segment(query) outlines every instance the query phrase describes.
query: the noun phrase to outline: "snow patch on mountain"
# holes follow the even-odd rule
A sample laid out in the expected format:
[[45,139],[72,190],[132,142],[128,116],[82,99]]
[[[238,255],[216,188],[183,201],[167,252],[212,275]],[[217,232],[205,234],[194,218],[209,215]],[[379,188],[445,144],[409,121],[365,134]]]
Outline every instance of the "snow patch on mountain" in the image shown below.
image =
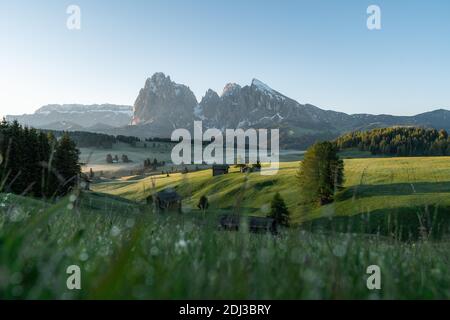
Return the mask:
[[258,89],[262,91],[265,91],[273,94],[277,93],[274,90],[267,85],[261,81],[257,79],[253,79],[252,81],[252,85]]
[[284,100],[287,98],[275,90],[274,90],[266,84],[261,81],[257,79],[253,79],[252,82],[251,86],[257,90],[264,93],[269,95],[272,98],[274,98],[278,100]]

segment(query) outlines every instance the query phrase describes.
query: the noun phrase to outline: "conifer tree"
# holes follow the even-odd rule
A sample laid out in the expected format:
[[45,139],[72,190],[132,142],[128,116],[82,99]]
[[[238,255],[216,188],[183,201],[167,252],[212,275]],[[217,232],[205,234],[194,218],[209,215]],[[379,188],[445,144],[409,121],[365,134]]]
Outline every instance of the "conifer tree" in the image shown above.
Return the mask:
[[209,205],[209,202],[208,198],[204,195],[202,195],[197,206],[198,208],[204,212],[208,209]]
[[272,200],[271,205],[271,211],[269,217],[273,218],[278,224],[283,226],[288,227],[290,222],[290,214],[284,200],[278,192],[277,192]]
[[305,155],[304,159],[301,163],[298,176],[300,185],[300,196],[304,203],[316,203],[323,205],[333,201],[336,190],[342,187],[344,179],[343,167],[344,169],[343,161],[339,159],[335,146],[329,142],[322,142],[315,144],[309,148]]
[[66,132],[60,140],[56,149],[54,157],[54,166],[56,171],[58,175],[59,183],[57,194],[60,195],[65,195],[77,184],[79,175],[81,170],[80,166],[78,162],[80,153],[75,144],[70,138]]

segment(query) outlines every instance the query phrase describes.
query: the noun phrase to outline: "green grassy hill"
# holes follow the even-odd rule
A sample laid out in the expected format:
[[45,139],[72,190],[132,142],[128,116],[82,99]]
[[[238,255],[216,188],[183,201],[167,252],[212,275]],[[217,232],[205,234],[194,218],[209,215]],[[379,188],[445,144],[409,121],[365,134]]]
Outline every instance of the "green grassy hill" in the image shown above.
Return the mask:
[[[423,210],[426,206],[450,207],[450,157],[419,157],[415,158],[383,158],[349,159],[345,160],[345,190],[338,195],[335,203],[316,209],[305,208],[298,205],[299,190],[296,176],[299,166],[298,162],[281,163],[279,174],[272,176],[263,176],[258,173],[242,174],[235,169],[228,175],[212,177],[211,170],[183,174],[174,174],[169,177],[157,176],[153,178],[157,191],[168,187],[175,188],[185,197],[184,209],[194,209],[201,195],[208,195],[213,209],[228,209],[239,203],[245,213],[264,215],[274,194],[280,192],[292,213],[294,223],[325,216],[343,215],[343,216],[383,211],[390,212],[397,210],[414,209]],[[142,202],[152,191],[152,177],[138,180],[124,180],[98,184],[93,186],[95,191],[111,194]]]

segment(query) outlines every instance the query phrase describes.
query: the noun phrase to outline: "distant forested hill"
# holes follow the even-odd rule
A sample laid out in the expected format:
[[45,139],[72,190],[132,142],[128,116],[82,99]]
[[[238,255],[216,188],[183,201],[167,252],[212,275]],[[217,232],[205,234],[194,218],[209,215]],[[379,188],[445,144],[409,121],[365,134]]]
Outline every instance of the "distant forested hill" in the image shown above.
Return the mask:
[[413,127],[394,127],[390,128],[375,129],[368,131],[357,131],[346,134],[336,139],[335,143],[340,150],[353,149],[357,149],[361,151],[368,151],[375,155],[415,156],[425,156],[429,155],[438,156],[450,155],[450,141],[447,131],[441,130]]
[[70,132],[47,130],[42,130],[40,131],[51,132],[57,138],[61,137],[65,133],[67,133],[71,139],[75,142],[78,148],[94,148],[111,149],[114,143],[122,142],[130,145],[134,145],[141,140],[136,137],[119,135],[117,136],[110,135],[98,133],[89,132],[81,131],[68,131]]

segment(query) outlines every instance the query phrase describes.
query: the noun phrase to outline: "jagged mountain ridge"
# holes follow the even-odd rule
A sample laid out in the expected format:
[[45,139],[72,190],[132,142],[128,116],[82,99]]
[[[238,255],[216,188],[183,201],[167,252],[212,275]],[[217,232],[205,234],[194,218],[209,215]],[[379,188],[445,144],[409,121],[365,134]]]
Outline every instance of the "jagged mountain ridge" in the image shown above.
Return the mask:
[[146,81],[145,87],[141,90],[134,106],[134,117],[133,124],[142,128],[128,128],[135,133],[142,131],[147,136],[161,136],[168,137],[175,128],[184,128],[191,129],[194,120],[202,120],[205,128],[281,128],[281,137],[285,140],[300,138],[307,136],[312,140],[322,138],[329,138],[351,130],[361,130],[385,126],[406,125],[423,126],[450,129],[450,112],[442,109],[414,116],[401,116],[358,114],[350,115],[345,113],[328,110],[324,110],[309,104],[301,104],[273,89],[261,81],[254,79],[251,84],[243,87],[234,83],[227,84],[220,95],[213,90],[209,89],[199,103],[189,87],[175,83],[167,76],[162,73],[157,73]]
[[[221,95],[210,89],[206,93],[199,104],[195,96],[187,86],[177,84],[162,73],[157,73],[147,80],[144,88],[142,88],[135,102],[133,124],[143,126],[153,134],[165,136],[169,136],[175,128],[191,128],[194,120],[202,120],[205,128],[257,128],[290,127],[307,131],[321,131],[325,123],[316,113],[321,109],[308,105],[302,105],[274,90],[255,78],[251,85],[242,87],[231,83],[226,85]],[[335,127],[331,130],[338,131]]]

